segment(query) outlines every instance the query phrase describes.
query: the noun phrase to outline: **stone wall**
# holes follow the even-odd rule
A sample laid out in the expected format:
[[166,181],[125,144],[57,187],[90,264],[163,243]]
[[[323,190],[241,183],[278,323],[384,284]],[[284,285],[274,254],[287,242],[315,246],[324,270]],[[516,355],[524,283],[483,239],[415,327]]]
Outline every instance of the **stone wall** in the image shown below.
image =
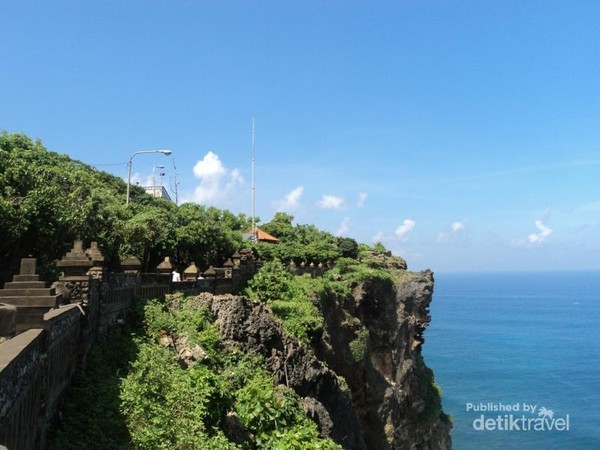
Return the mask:
[[289,272],[295,275],[300,275],[309,274],[312,278],[322,277],[326,271],[330,270],[333,266],[333,263],[329,262],[325,264],[321,263],[315,264],[313,261],[306,265],[304,262],[299,265],[295,264],[292,259],[287,267]]
[[45,332],[41,329],[31,329],[0,345],[0,443],[11,449],[28,449],[41,448],[42,443],[37,424],[40,413],[40,408],[43,403],[42,395],[44,375],[42,356],[45,352]]
[[84,312],[89,308],[83,308],[80,303],[76,303],[49,310],[43,317],[43,326],[25,331],[0,344],[0,426],[0,443],[11,449],[45,449],[46,429],[53,420],[61,406],[67,388],[75,371],[89,350],[92,340],[97,338],[99,330],[92,330]]
[[[59,264],[65,274],[50,288],[45,288],[35,275],[35,260],[30,258],[22,264],[21,273],[0,298],[5,304],[0,319],[0,341],[0,448],[31,450],[45,449],[46,431],[61,408],[65,393],[78,366],[85,363],[86,356],[94,342],[104,337],[125,317],[135,298],[143,299],[162,298],[167,294],[180,291],[191,296],[206,292],[221,294],[231,293],[240,288],[254,273],[258,266],[253,256],[247,252],[223,268],[211,268],[202,274],[203,278],[173,283],[171,273],[141,274],[135,269],[135,261],[129,259],[123,273],[107,273],[86,261],[86,255],[80,242],[76,242],[73,249]],[[42,304],[49,306],[44,310],[39,309]],[[20,319],[21,313],[27,320]],[[32,325],[25,329],[27,323]]]

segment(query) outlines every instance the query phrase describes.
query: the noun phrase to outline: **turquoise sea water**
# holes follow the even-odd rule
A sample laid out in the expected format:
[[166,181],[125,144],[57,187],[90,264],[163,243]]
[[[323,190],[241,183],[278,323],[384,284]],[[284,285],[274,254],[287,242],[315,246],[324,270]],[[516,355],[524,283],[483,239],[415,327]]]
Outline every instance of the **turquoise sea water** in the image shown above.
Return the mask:
[[436,274],[434,297],[431,307],[432,322],[425,334],[424,356],[443,392],[443,408],[454,417],[453,445],[456,450],[485,449],[554,449],[575,450],[600,449],[600,272],[595,271],[573,272],[479,273]]

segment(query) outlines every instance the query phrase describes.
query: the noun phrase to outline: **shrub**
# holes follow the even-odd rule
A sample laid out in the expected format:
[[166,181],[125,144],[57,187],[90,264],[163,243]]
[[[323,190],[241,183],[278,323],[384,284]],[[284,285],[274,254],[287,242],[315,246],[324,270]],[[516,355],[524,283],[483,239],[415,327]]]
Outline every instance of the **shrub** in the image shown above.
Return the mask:
[[[262,357],[222,347],[210,312],[197,306],[193,298],[172,295],[167,305],[153,300],[146,305],[144,323],[147,336],[137,339],[138,356],[121,385],[121,405],[134,446],[139,449],[195,449],[224,450],[237,448],[276,449],[340,449],[333,441],[320,438],[315,424],[305,416],[295,393],[285,386],[273,386],[272,378],[266,369]],[[161,346],[157,340],[161,333],[174,336],[187,336],[189,345],[200,344],[212,356],[189,367],[182,366],[172,348]],[[234,411],[242,423],[255,438],[240,446],[229,441],[223,428],[227,412]],[[301,291],[302,284],[294,285],[286,292]]]
[[250,298],[267,303],[271,308],[275,316],[280,319],[285,330],[304,343],[308,344],[312,335],[319,331],[323,325],[323,318],[313,301],[320,285],[320,281],[313,279],[308,275],[294,276],[287,271],[279,261],[266,263],[249,283],[246,293]]
[[356,338],[350,342],[349,347],[353,360],[357,363],[363,361],[367,353],[369,340],[369,330],[363,327],[358,331]]
[[338,450],[342,448],[329,439],[320,439],[316,424],[306,417],[299,405],[297,395],[290,389],[282,385],[274,388],[269,377],[264,374],[259,374],[244,387],[237,392],[236,412],[246,427],[256,435],[256,441],[259,448],[264,449],[292,450],[297,449],[320,450]]

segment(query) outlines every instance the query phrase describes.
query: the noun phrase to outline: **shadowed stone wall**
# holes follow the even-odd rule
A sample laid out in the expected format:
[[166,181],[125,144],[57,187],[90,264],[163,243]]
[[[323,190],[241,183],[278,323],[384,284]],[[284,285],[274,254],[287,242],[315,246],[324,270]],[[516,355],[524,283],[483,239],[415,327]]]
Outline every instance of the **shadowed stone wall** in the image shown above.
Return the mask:
[[171,273],[140,274],[135,258],[129,258],[122,263],[123,273],[107,273],[102,266],[103,258],[96,244],[84,252],[81,241],[77,241],[70,252],[57,264],[64,274],[49,289],[36,273],[36,259],[29,258],[22,261],[20,274],[0,292],[0,450],[3,444],[9,450],[43,450],[46,445],[46,432],[62,405],[65,392],[77,367],[85,362],[85,358],[94,342],[104,337],[125,318],[135,299],[163,298],[167,294],[180,291],[194,296],[202,292],[231,293],[243,286],[259,266],[250,251],[243,251],[239,259],[223,268],[212,268],[202,274],[206,277],[180,282],[171,282]]

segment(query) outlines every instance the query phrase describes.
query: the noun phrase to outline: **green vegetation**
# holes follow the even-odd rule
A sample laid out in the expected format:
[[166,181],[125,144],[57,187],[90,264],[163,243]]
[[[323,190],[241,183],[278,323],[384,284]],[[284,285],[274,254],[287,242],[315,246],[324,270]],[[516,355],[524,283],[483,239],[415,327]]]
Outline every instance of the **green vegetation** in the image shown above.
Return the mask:
[[130,206],[125,208],[126,183],[121,179],[60,154],[46,150],[40,141],[34,141],[24,135],[2,132],[0,136],[0,269],[0,284],[16,271],[20,258],[32,255],[38,258],[39,272],[43,280],[55,280],[58,274],[54,263],[71,248],[75,239],[98,241],[109,263],[114,265],[127,256],[136,256],[143,264],[145,270],[153,270],[165,255],[173,256],[176,264],[187,265],[193,261],[201,268],[220,264],[242,246],[242,232],[250,228],[250,221],[245,215],[189,203],[178,206],[171,202],[149,196],[140,187],[132,186]]
[[344,280],[353,284],[359,283],[368,279],[375,280],[384,280],[388,281],[392,279],[389,271],[381,265],[367,261],[363,262],[348,258],[340,258],[337,262],[333,273],[339,275]]
[[[259,448],[339,448],[330,441],[319,439],[316,425],[305,416],[293,391],[285,386],[274,386],[261,358],[221,347],[217,331],[208,311],[197,307],[193,298],[175,297],[168,308],[158,302],[150,302],[145,309],[145,336],[138,338],[139,354],[122,386],[121,397],[123,409],[135,448],[152,449],[205,448],[209,449],[248,448],[254,443]],[[157,343],[159,336],[169,336],[176,340],[185,337],[185,345],[191,348],[198,345],[206,356],[187,366],[181,363],[177,352],[171,347],[164,347]],[[235,444],[226,435],[231,433],[226,421],[227,416],[236,417],[249,440]]]
[[0,243],[0,261],[18,260],[31,254],[39,258],[42,274],[52,274],[51,261],[65,253],[75,237],[94,238],[102,243],[106,252],[111,255],[121,243],[120,236],[125,218],[125,210],[118,200],[121,194],[124,202],[125,184],[117,178],[72,160],[66,156],[46,151],[39,140],[35,142],[23,135],[2,133],[0,137],[0,233],[3,237]]
[[426,389],[426,393],[424,397],[425,405],[424,410],[417,415],[416,420],[417,425],[423,428],[427,427],[435,420],[439,418],[443,421],[451,424],[452,418],[448,414],[443,413],[441,403],[442,390],[435,381],[433,372],[430,368],[426,366],[421,355],[417,355],[416,363],[421,369],[416,373],[420,374],[421,384]]
[[[140,187],[132,186],[130,206],[125,206],[126,183],[121,179],[63,155],[47,150],[40,141],[34,141],[25,135],[2,132],[0,136],[0,233],[3,237],[0,243],[0,283],[7,280],[16,270],[20,258],[32,255],[38,258],[38,268],[42,279],[52,281],[58,276],[55,264],[71,247],[75,239],[81,239],[88,243],[92,240],[98,241],[110,265],[115,265],[125,256],[136,256],[143,264],[145,270],[153,270],[165,255],[172,256],[176,264],[186,266],[193,261],[202,269],[212,265],[219,266],[232,254],[244,245],[241,234],[250,228],[250,219],[243,214],[236,215],[228,211],[191,203],[178,206],[168,201],[151,197]],[[345,258],[355,261],[363,252],[365,246],[348,237],[336,237],[311,225],[293,225],[293,216],[280,212],[261,228],[280,239],[280,243],[275,245],[261,242],[253,244],[254,252],[264,261],[276,261],[302,263],[326,263]]]
[[331,262],[342,256],[356,257],[358,253],[358,244],[353,238],[339,238],[326,231],[322,231],[312,225],[293,225],[293,216],[283,212],[277,212],[271,221],[261,226],[264,231],[278,238],[280,242],[276,245],[259,242],[254,245],[255,250],[262,260],[277,260],[287,263],[293,260],[296,264],[313,262],[314,264]]
[[[44,148],[41,143],[20,134],[0,133],[0,284],[13,274],[21,257],[36,256],[41,278],[50,281],[58,277],[55,262],[70,249],[75,239],[98,241],[110,266],[127,256],[137,256],[146,271],[151,270],[168,254],[180,268],[194,262],[201,268],[220,265],[239,248],[249,245],[264,264],[244,291],[253,300],[267,304],[282,323],[285,330],[307,345],[317,343],[322,335],[325,320],[321,310],[330,301],[351,302],[353,290],[362,282],[394,283],[408,276],[404,260],[394,257],[378,242],[373,248],[346,237],[336,237],[311,225],[293,225],[293,216],[280,212],[260,228],[280,239],[278,244],[243,242],[242,233],[251,227],[247,216],[191,203],[179,205],[147,195],[142,188],[132,186],[130,206],[125,207],[125,181]],[[50,449],[108,448],[121,449],[340,449],[333,441],[320,438],[316,424],[305,416],[296,393],[284,386],[275,386],[261,357],[224,347],[210,312],[198,306],[193,298],[171,296],[168,305],[155,300],[147,303],[132,323],[144,325],[113,333],[109,341],[96,345],[89,355],[87,367],[78,372],[64,408],[64,420],[53,431]],[[354,338],[342,351],[358,363],[368,360],[369,332],[357,319],[348,326]],[[433,374],[423,365],[427,407],[414,420],[425,425],[440,414],[440,394],[433,380]],[[321,276],[292,273],[287,268],[290,263],[323,263],[327,268]]]
[[[364,244],[359,245],[352,239],[340,238],[341,246],[351,253],[356,252],[356,258],[343,257],[340,252],[332,268],[319,277],[313,278],[308,274],[294,275],[277,259],[266,262],[249,283],[244,293],[253,300],[263,302],[270,306],[275,316],[280,319],[285,330],[304,343],[309,344],[313,338],[318,337],[323,327],[323,317],[320,310],[321,302],[331,298],[344,299],[350,298],[352,289],[360,283],[367,281],[377,281],[387,283],[400,280],[406,274],[404,261],[400,258],[385,255],[389,253],[379,244],[383,252],[379,252]],[[285,217],[286,227],[272,229],[289,239],[292,244],[286,247],[284,252],[290,260],[301,259],[305,253],[294,253],[295,249],[293,239],[294,229],[291,225],[291,216],[278,213],[279,219],[275,221],[280,227],[282,222],[281,218]],[[368,330],[360,330],[355,341],[351,343],[350,350],[356,362],[363,360],[368,342]],[[283,244],[261,244],[273,248],[287,245]],[[270,253],[270,257],[275,258],[274,253]]]
[[[213,450],[280,449],[336,450],[341,448],[331,440],[320,438],[316,424],[305,415],[293,390],[281,385],[275,386],[261,356],[243,353],[222,346],[210,313],[196,304],[193,297],[172,296],[168,305],[155,300],[145,304],[142,321],[144,326],[130,334],[117,332],[107,341],[91,350],[87,367],[79,371],[66,401],[63,423],[50,435],[50,449],[205,449]],[[188,348],[202,348],[201,357],[185,365],[180,356],[181,344]]]
[[314,301],[319,283],[308,275],[295,276],[288,272],[279,261],[266,262],[250,282],[245,293],[252,299],[266,303],[270,306],[274,314],[281,320],[286,331],[308,345],[311,338],[323,327],[323,318]]
[[356,338],[350,342],[349,347],[353,359],[356,363],[363,361],[366,355],[367,355],[369,339],[369,330],[363,327],[358,331]]
[[49,450],[107,449],[124,450],[132,449],[130,443],[130,435],[121,409],[119,396],[121,379],[127,372],[129,363],[136,357],[136,347],[128,334],[116,330],[109,339],[93,346],[88,355],[86,366],[76,372],[69,389],[59,422],[48,435]]

